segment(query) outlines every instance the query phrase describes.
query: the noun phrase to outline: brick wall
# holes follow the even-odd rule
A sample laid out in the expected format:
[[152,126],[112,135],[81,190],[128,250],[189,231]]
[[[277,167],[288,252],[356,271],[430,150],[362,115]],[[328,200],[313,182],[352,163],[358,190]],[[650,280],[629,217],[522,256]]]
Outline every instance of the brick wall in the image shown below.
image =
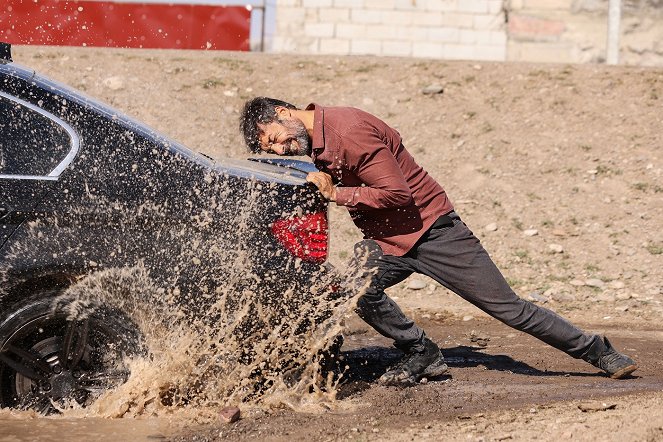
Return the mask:
[[285,52],[340,54],[361,54],[407,56],[454,59],[506,60],[506,37],[502,0],[277,0],[275,31],[271,46],[273,51]]
[[[608,0],[276,0],[274,31],[269,48],[275,52],[292,52],[308,54],[362,54],[424,57],[444,59],[502,60],[569,63],[604,62],[606,53]],[[663,0],[624,0],[620,42],[620,64],[663,65]]]

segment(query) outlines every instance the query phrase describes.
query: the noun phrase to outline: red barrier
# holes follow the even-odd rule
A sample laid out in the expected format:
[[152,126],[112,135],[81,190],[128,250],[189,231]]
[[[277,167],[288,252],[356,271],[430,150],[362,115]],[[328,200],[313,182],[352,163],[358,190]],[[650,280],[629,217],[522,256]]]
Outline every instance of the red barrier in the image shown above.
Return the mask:
[[119,3],[108,1],[74,0],[2,0],[0,7],[0,41],[16,44],[150,48],[249,50],[250,10],[243,6],[226,6],[193,4]]

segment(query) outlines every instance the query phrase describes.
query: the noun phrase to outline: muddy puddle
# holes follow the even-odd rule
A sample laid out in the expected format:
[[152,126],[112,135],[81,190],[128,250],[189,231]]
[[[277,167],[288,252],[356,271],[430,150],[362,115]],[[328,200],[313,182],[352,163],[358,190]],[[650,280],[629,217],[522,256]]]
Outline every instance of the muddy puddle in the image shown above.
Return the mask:
[[96,441],[100,442],[121,441],[152,441],[165,440],[165,435],[172,431],[168,423],[158,419],[136,419],[114,420],[99,418],[78,419],[68,418],[49,418],[24,415],[18,413],[0,412],[0,426],[2,430],[0,441],[4,442],[35,441]]
[[[104,440],[324,440],[362,436],[368,440],[388,440],[387,436],[415,428],[423,429],[446,422],[450,425],[477,416],[520,409],[529,410],[547,409],[555,404],[584,400],[614,401],[637,394],[663,391],[663,332],[655,329],[601,328],[618,345],[637,359],[641,367],[631,378],[620,381],[609,379],[584,362],[572,359],[528,336],[518,333],[494,321],[474,321],[468,323],[451,318],[440,321],[422,321],[430,336],[442,344],[450,369],[448,375],[410,388],[380,387],[375,382],[381,373],[398,355],[385,339],[371,332],[353,331],[346,336],[342,354],[348,369],[333,401],[323,408],[296,411],[282,406],[270,408],[242,405],[242,419],[234,424],[225,424],[218,417],[218,406],[195,407],[175,413],[163,411],[160,417],[127,417],[120,419],[103,419],[90,414],[76,418],[68,416],[49,418],[26,412],[19,413],[3,410],[0,414],[3,435],[0,441],[62,440],[62,434],[71,441]],[[584,328],[590,330],[599,328],[588,323]],[[484,339],[479,345],[477,337]]]

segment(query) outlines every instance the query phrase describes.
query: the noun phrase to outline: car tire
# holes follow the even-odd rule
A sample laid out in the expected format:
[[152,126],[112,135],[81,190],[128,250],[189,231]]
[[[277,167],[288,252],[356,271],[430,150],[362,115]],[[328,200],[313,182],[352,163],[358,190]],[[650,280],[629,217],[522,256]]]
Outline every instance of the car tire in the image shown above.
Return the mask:
[[144,353],[139,330],[127,316],[119,312],[104,308],[97,308],[84,319],[71,319],[66,311],[54,303],[56,292],[47,292],[18,303],[0,319],[0,406],[19,409],[32,409],[44,414],[51,414],[72,406],[87,406],[104,392],[127,381],[129,374],[125,358]]

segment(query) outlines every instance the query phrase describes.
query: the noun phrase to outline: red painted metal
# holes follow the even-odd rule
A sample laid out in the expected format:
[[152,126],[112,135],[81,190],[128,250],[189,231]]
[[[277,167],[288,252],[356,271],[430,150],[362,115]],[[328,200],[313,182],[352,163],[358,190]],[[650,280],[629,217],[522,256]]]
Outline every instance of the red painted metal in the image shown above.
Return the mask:
[[0,41],[16,44],[150,48],[249,50],[250,12],[245,6],[229,6],[190,4],[133,3],[83,0],[3,0],[0,4]]

